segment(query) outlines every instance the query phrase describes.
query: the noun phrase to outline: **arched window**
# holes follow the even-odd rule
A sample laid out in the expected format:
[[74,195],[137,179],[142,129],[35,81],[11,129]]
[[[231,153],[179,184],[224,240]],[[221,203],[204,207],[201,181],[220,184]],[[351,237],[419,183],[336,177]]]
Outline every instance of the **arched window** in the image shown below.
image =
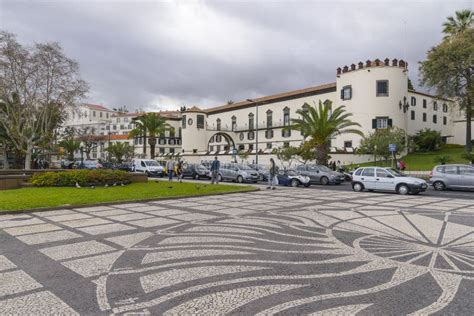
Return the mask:
[[249,131],[250,130],[254,129],[254,114],[252,113],[251,112],[248,116],[248,120],[249,124],[248,123],[249,127]]
[[234,116],[232,116],[231,121],[231,130],[234,131],[236,130],[237,126],[236,117]]
[[216,128],[217,130],[221,130],[221,121],[219,117],[216,121]]
[[267,110],[266,114],[267,128],[271,128],[272,126],[272,120],[273,122],[272,118],[273,112],[271,110]]

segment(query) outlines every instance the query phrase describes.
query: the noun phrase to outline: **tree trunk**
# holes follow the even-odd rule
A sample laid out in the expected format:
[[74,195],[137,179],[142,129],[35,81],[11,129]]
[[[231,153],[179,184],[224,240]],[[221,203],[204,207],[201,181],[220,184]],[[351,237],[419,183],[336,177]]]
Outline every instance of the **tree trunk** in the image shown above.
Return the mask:
[[30,142],[28,142],[27,145],[27,149],[25,155],[25,170],[30,170],[31,168],[32,153],[33,149],[33,144]]
[[466,114],[466,144],[465,148],[466,152],[470,153],[472,150],[472,145],[471,141],[472,137],[471,133],[472,119],[472,106],[470,97],[467,97],[466,103],[466,110],[465,108]]
[[320,144],[316,145],[316,160],[317,164],[322,165],[327,165],[327,148],[326,144]]
[[151,158],[152,159],[154,159],[155,155],[155,151],[156,143],[157,142],[155,137],[149,137],[150,152]]
[[9,169],[8,155],[7,148],[6,146],[2,146],[2,150],[3,164],[3,169]]

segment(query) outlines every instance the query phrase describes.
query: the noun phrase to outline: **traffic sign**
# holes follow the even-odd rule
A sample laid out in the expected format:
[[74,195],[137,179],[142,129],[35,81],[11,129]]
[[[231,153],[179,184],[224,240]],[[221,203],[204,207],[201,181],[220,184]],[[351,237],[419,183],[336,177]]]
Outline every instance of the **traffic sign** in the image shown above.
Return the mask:
[[397,150],[396,144],[389,144],[389,151],[392,152],[396,152]]

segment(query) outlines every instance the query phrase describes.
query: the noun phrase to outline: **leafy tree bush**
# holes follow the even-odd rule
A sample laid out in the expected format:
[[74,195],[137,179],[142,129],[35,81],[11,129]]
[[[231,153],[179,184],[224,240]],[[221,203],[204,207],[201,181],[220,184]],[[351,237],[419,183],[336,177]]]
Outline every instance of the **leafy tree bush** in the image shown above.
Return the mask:
[[435,163],[444,164],[448,163],[452,161],[452,158],[451,157],[447,155],[442,155],[444,156],[439,156],[435,157],[434,161]]
[[382,157],[387,161],[391,156],[392,154],[389,150],[389,144],[395,144],[397,148],[396,154],[401,153],[405,148],[406,133],[402,129],[395,127],[384,129],[379,129],[365,137],[361,142],[358,152],[360,154],[373,154],[377,156]]
[[36,186],[72,186],[77,183],[80,185],[103,185],[108,184],[110,185],[119,182],[126,182],[130,181],[130,175],[124,171],[114,170],[102,170],[76,170],[60,172],[48,172],[38,173],[32,176],[30,180],[31,183]]
[[474,164],[474,153],[472,152],[464,152],[462,156],[462,158],[466,159],[467,160],[472,164]]
[[428,128],[424,128],[426,129],[419,130],[416,135],[413,136],[412,139],[414,142],[416,151],[424,152],[435,151],[441,147],[442,143],[441,133],[437,131]]

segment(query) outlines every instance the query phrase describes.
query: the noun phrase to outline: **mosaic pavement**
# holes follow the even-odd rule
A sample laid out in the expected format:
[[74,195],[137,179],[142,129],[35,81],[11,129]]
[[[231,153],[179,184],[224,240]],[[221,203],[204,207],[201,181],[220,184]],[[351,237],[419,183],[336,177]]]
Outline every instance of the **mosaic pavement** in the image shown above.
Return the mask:
[[130,314],[137,315],[160,314],[312,314],[470,314],[474,308],[474,200],[458,200],[442,198],[317,190],[283,189],[250,193],[75,209],[18,215],[0,215],[0,314]]

